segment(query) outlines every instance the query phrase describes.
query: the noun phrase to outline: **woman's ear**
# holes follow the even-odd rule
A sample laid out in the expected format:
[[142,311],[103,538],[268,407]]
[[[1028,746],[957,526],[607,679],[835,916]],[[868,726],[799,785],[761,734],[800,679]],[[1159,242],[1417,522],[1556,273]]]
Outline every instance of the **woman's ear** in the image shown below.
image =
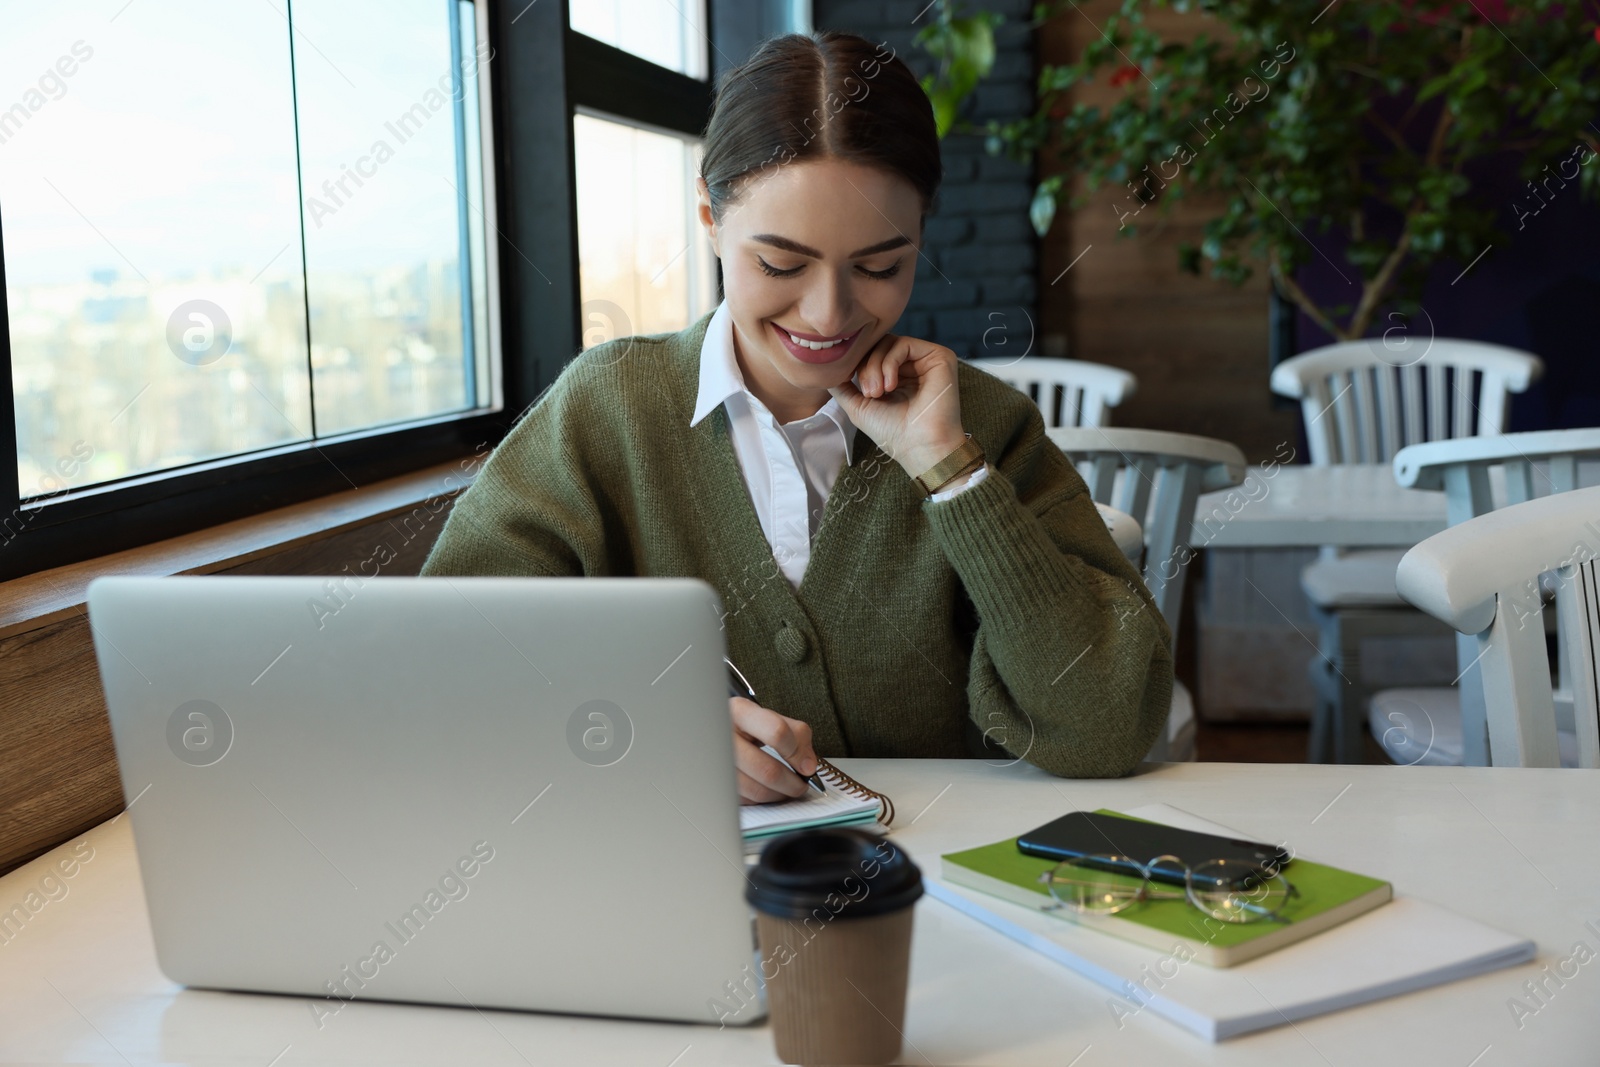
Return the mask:
[[696,213],[700,224],[705,228],[714,252],[718,258],[722,258],[720,247],[720,234],[712,211],[708,187],[703,177],[696,176],[697,204]]

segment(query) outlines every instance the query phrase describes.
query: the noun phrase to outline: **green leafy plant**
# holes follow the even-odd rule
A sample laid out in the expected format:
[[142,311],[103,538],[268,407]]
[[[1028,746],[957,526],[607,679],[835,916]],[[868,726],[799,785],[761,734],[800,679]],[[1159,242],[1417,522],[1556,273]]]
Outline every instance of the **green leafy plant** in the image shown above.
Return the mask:
[[[1039,183],[1029,215],[1042,237],[1064,196],[1077,208],[1108,184],[1126,189],[1115,207],[1122,233],[1131,234],[1186,195],[1213,194],[1201,245],[1179,247],[1181,267],[1238,283],[1265,264],[1278,291],[1339,340],[1363,337],[1386,307],[1412,312],[1429,271],[1443,261],[1466,265],[1492,245],[1503,245],[1532,218],[1557,196],[1592,196],[1600,187],[1600,40],[1596,11],[1557,0],[1365,3],[1346,0],[1124,0],[1072,62],[1040,69],[1036,111],[1025,118],[956,129],[985,134],[989,151],[1025,161],[1058,159],[1064,167]],[[1316,299],[1295,280],[1300,267],[1323,258],[1349,283],[1351,297],[1335,302]],[[1166,40],[1145,25],[1144,12],[1157,5],[1209,19],[1191,40]],[[1514,165],[1527,183],[1511,203],[1487,191],[1477,171]],[[1068,2],[1036,4],[1033,23],[1087,17]],[[1077,89],[1103,78],[1116,99],[1107,106],[1075,99]],[[962,22],[943,10],[920,42],[933,53],[943,26]]]
[[939,62],[935,73],[921,77],[920,83],[932,102],[939,137],[943,138],[952,130],[960,104],[972,93],[980,80],[991,72],[995,57],[994,28],[1004,21],[1004,16],[993,12],[981,11],[969,16],[958,16],[953,5],[946,2],[940,4],[934,20],[914,36],[914,42]]

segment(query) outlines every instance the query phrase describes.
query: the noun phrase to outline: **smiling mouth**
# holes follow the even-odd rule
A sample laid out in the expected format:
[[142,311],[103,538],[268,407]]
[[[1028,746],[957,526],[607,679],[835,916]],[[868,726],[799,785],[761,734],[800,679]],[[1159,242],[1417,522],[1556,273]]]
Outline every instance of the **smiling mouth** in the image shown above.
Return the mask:
[[774,323],[775,328],[782,332],[795,346],[808,348],[814,351],[824,351],[842,344],[848,344],[860,330],[843,335],[839,335],[826,340],[818,340],[798,335]]

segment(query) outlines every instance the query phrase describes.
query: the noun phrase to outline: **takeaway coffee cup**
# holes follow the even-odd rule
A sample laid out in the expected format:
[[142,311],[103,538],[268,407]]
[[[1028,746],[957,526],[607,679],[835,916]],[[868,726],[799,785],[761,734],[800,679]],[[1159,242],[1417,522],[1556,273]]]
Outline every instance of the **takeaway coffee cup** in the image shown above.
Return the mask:
[[901,1049],[914,903],[923,893],[921,871],[900,848],[875,834],[852,827],[791,832],[769,841],[749,876],[746,898],[757,912],[761,975],[766,984],[769,1014],[779,1059],[790,1064],[886,1064],[897,1058]]

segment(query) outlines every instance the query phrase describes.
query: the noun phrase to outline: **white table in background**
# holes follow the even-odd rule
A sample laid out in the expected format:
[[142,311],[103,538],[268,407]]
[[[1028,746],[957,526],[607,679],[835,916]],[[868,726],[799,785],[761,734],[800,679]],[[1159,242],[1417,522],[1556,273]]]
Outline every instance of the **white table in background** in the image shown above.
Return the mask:
[[[1267,469],[1259,465],[1251,468],[1244,486],[1201,495],[1190,542],[1196,548],[1283,548],[1334,545],[1345,547],[1409,547],[1446,528],[1446,501],[1444,492],[1403,488],[1395,480],[1391,463],[1315,467],[1297,464]],[[1588,460],[1579,463],[1578,486],[1600,485],[1600,462]],[[1491,494],[1498,506],[1505,502],[1503,470],[1490,471]]]
[[[937,869],[937,854],[1017,834],[1068,810],[1165,802],[1271,841],[1286,840],[1300,854],[1388,879],[1399,889],[1537,941],[1537,962],[1211,1045],[1148,1013],[1116,1022],[1106,991],[926,897],[918,905],[903,1063],[1099,1065],[1250,1064],[1264,1067],[1413,1065],[1559,1067],[1600,1062],[1600,957],[1580,966],[1519,1026],[1508,1005],[1514,997],[1531,1004],[1523,984],[1569,956],[1579,942],[1600,953],[1600,883],[1600,773],[1574,770],[1207,764],[1159,765],[1122,780],[1061,780],[1024,764],[997,768],[979,761],[839,761],[850,773],[893,796],[900,814],[894,836],[925,868]],[[69,893],[43,907],[0,950],[0,1063],[177,1063],[221,1067],[356,1064],[620,1064],[671,1067],[775,1062],[768,1028],[736,1029],[355,1001],[318,1031],[306,998],[186,990],[157,971],[127,820],[118,818],[86,834],[94,854],[68,882]],[[0,907],[19,901],[70,844],[0,879]]]
[[1203,494],[1198,501],[1190,543],[1197,548],[1278,548],[1335,545],[1347,547],[1411,546],[1446,528],[1446,500],[1442,492],[1402,488],[1396,483],[1391,465],[1279,466],[1269,477],[1260,466],[1251,468],[1246,483],[1235,489]]

